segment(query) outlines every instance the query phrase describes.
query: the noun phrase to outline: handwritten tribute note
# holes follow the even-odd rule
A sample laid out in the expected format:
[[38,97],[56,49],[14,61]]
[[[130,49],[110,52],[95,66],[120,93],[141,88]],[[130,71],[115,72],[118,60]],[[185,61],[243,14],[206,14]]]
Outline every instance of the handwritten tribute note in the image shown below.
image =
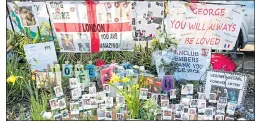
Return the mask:
[[184,44],[202,46],[212,47],[213,49],[217,49],[232,50],[235,45],[240,29],[243,18],[244,11],[242,6],[238,5],[226,5],[208,4],[194,3],[195,8],[190,7],[187,2],[179,1],[168,1],[168,15],[166,19],[166,29],[167,33],[175,37],[180,44]]
[[55,60],[56,62],[57,60],[57,58],[55,49],[54,42],[44,42],[46,43],[42,43],[32,44],[24,45],[24,49],[26,56],[27,61],[30,65],[31,63],[31,70],[45,71],[43,70],[47,69],[47,65],[50,64],[52,67]]

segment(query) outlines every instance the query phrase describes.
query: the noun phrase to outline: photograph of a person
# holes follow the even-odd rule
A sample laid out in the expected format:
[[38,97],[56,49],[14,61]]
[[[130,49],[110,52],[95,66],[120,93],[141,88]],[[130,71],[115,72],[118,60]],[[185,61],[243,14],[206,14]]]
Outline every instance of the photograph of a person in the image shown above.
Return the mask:
[[71,89],[76,88],[78,87],[77,83],[77,79],[75,78],[69,78],[69,85]]
[[124,113],[116,113],[116,119],[119,120],[124,120]]
[[183,95],[187,95],[188,93],[188,87],[186,85],[182,85],[181,94]]
[[140,99],[147,99],[147,97],[148,89],[144,88],[141,88],[140,91],[140,97],[139,95]]
[[54,89],[56,97],[60,97],[60,96],[64,95],[63,92],[62,87],[60,86],[56,86],[58,87],[54,87]]
[[160,99],[163,100],[167,100],[167,94],[160,94]]
[[96,94],[96,87],[89,87],[89,94]]
[[167,109],[165,108],[169,107],[169,100],[161,100],[161,108],[163,109]]
[[105,100],[105,104],[107,108],[111,108],[113,105],[113,97],[106,97]]
[[213,109],[211,108],[205,108],[205,114],[203,115],[208,116],[212,116],[213,114]]
[[191,99],[190,106],[192,108],[196,108],[198,103],[198,99]]
[[75,49],[76,49],[74,45],[73,34],[61,34],[61,37],[62,45],[64,49],[64,50],[71,51],[75,51]]
[[99,109],[97,110],[98,120],[104,120],[105,118],[105,110],[103,109]]
[[227,88],[229,102],[235,104],[237,104],[240,90],[237,89]]
[[74,89],[72,90],[71,91],[73,101],[74,100],[79,99],[79,98],[81,95],[81,91],[78,89]]
[[91,108],[97,108],[97,104],[96,99],[90,99],[90,102]]
[[110,86],[108,84],[104,84],[103,87],[103,88],[105,92],[106,93],[110,93]]
[[106,120],[112,120],[112,111],[105,111],[105,114]]
[[196,114],[196,108],[190,108],[188,109],[190,116],[192,114]]
[[171,89],[170,92],[170,99],[175,99],[176,97],[176,89]]
[[69,118],[69,113],[67,109],[66,109],[62,111],[61,110],[62,118]]
[[37,26],[37,24],[36,17],[34,13],[33,8],[32,6],[19,6],[19,19],[20,17],[22,27],[28,27]]
[[54,110],[58,108],[57,99],[53,99],[48,102],[50,102],[51,110]]
[[184,113],[182,116],[182,120],[185,120],[183,121],[188,120],[189,120],[189,114],[188,113]]
[[188,84],[186,85],[188,88],[188,94],[193,94],[193,84]]
[[181,119],[182,117],[182,116],[181,112],[177,111],[179,112],[175,112],[175,117],[174,115],[175,119]]
[[181,112],[184,108],[183,104],[175,104],[175,110],[180,112],[180,110]]
[[224,115],[215,115],[215,120],[222,121],[224,119]]
[[54,115],[54,120],[62,120],[62,114],[56,114],[58,115]]
[[86,52],[90,51],[90,44],[88,43],[78,43],[79,51],[84,51],[82,52],[86,51]]
[[190,99],[188,98],[181,98],[181,103],[182,103],[184,107],[189,107],[190,103]]
[[219,97],[219,103],[223,104],[227,104],[227,97]]
[[75,102],[77,103],[70,103],[70,111],[72,115],[80,114],[79,113],[79,103]]
[[199,95],[198,99],[206,100],[206,94],[204,93],[199,93]]
[[66,108],[66,103],[65,98],[61,98],[63,99],[59,99],[58,102],[59,108],[62,109]]
[[165,110],[163,110],[163,120],[171,120],[172,118],[172,111],[169,109]]
[[209,96],[209,102],[214,103],[218,102],[216,100],[216,93],[210,93]]

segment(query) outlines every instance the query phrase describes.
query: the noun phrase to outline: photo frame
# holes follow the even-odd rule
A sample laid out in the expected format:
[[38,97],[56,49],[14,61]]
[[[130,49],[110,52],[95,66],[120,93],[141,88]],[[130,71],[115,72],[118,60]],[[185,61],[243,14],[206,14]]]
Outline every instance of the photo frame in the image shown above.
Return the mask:
[[79,88],[78,87],[78,85],[77,78],[69,78],[69,85],[71,89]]
[[58,86],[53,88],[55,93],[56,97],[60,97],[64,95],[63,90],[61,86]]
[[69,117],[69,113],[67,109],[61,111],[62,117],[64,119],[68,119]]
[[48,102],[50,102],[51,110],[55,110],[59,108],[57,100],[57,98],[53,99],[52,99]]
[[170,109],[165,109],[167,110],[163,110],[163,120],[171,120],[172,118],[172,110]]
[[71,115],[75,115],[79,114],[79,103],[77,102],[75,103],[70,103],[70,111]]
[[140,88],[140,92],[139,99],[147,99],[148,89],[146,88]]
[[105,111],[105,120],[112,120],[112,111]]
[[59,99],[58,102],[59,109],[61,110],[66,108],[66,102],[65,98],[61,98],[63,99]]

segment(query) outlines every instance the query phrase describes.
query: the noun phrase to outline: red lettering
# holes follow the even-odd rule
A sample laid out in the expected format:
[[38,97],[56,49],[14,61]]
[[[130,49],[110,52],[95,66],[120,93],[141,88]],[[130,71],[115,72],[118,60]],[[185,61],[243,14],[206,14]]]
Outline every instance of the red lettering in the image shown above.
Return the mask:
[[232,32],[234,32],[236,29],[236,24],[233,24],[232,28]]
[[219,16],[220,14],[220,9],[218,7],[215,11],[215,16]]
[[209,9],[209,15],[210,15],[214,16],[213,11],[213,9]]
[[227,32],[227,24],[225,24],[222,30],[222,31],[226,30]]
[[220,43],[220,39],[218,38],[216,38],[215,45],[219,44]]
[[225,8],[224,8],[222,9],[221,10],[221,15],[219,16],[224,16],[225,12]]
[[232,24],[228,24],[229,28],[229,32],[231,28],[232,27],[233,23]]
[[189,23],[189,29],[191,30],[195,30],[196,24],[197,23]]
[[173,24],[175,21],[176,20],[171,20],[172,28],[174,27]]

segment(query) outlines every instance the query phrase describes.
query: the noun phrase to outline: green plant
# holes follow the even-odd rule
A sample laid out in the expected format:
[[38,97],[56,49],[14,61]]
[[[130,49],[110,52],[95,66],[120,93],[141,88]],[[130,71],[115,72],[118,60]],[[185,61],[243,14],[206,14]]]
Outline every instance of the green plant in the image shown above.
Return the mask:
[[31,120],[44,120],[44,119],[41,115],[40,116],[41,112],[46,111],[48,105],[48,101],[49,101],[48,97],[45,91],[43,91],[40,93],[36,87],[34,83],[28,82],[28,84],[26,86],[29,91],[30,95],[30,108]]
[[141,113],[142,117],[141,115],[142,118],[140,119],[145,120],[154,120],[156,119],[156,115],[161,112],[161,109],[159,105],[158,105],[156,100],[152,98],[149,99],[142,104],[142,111]]
[[122,88],[124,89],[119,89],[117,86],[118,83],[109,83],[109,85],[110,85],[117,90],[117,91],[120,95],[124,96],[124,98],[126,102],[127,106],[128,114],[131,120],[132,119],[138,119],[140,110],[140,101],[139,97],[140,93],[140,88],[144,87],[146,85],[143,83],[138,83],[139,81],[138,82],[134,82],[134,79],[132,77],[128,77],[130,78],[130,83],[124,87]]
[[28,96],[28,91],[25,87],[25,83],[26,84],[28,80],[31,80],[30,74],[28,68],[29,67],[25,64],[18,63],[18,56],[15,54],[13,54],[11,58],[8,61],[7,59],[6,73],[8,77],[12,75],[17,76],[23,77],[18,79],[13,83],[7,83],[7,89],[6,93],[7,97],[7,102],[6,104],[8,105],[16,103],[19,101],[28,99],[29,95]]
[[26,116],[24,111],[24,107],[22,105],[18,104],[18,105],[20,109],[19,114],[20,120],[26,120]]

